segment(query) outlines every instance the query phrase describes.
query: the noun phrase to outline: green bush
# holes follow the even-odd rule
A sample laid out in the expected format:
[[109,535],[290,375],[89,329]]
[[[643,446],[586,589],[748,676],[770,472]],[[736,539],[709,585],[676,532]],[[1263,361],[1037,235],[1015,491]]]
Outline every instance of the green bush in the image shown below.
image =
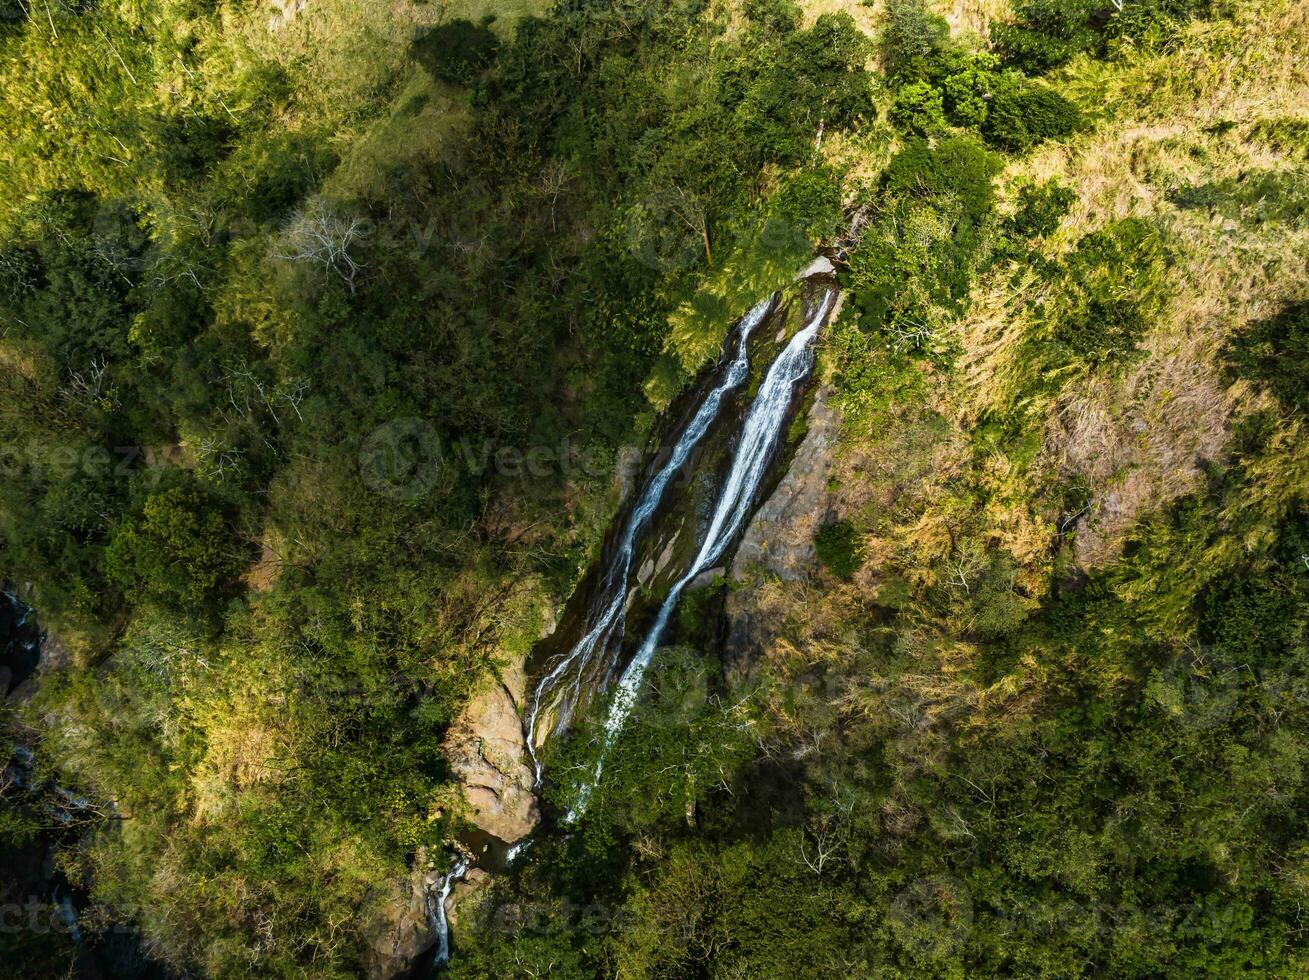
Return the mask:
[[946,111],[953,123],[962,126],[979,128],[985,123],[994,94],[1002,79],[997,71],[998,62],[993,55],[983,54],[977,56],[966,68],[946,78],[943,84]]
[[1001,168],[1001,161],[970,135],[946,137],[933,147],[923,140],[911,140],[889,163],[883,179],[883,188],[886,199],[893,203],[911,199],[956,199],[965,215],[974,220],[989,212],[993,202],[992,180]]
[[895,83],[903,83],[923,79],[931,74],[930,63],[949,42],[949,27],[944,18],[930,11],[924,0],[890,0],[887,6],[886,23],[881,39],[882,59]]
[[814,540],[815,550],[820,563],[837,578],[849,580],[861,566],[863,552],[861,535],[849,520],[840,520],[821,527]]
[[127,595],[140,594],[168,605],[187,606],[204,603],[239,573],[243,563],[242,551],[218,506],[204,494],[193,487],[175,487],[150,494],[138,514],[118,527],[106,548],[105,563],[107,574]]
[[1053,90],[1038,83],[1030,83],[1013,73],[1002,77],[996,87],[982,130],[988,143],[1012,152],[1026,152],[1044,139],[1068,137],[1082,126],[1081,114],[1077,106]]
[[[756,48],[735,67],[741,79],[747,81],[735,113],[742,139],[721,146],[723,169],[734,172],[743,154],[762,161],[793,162],[810,158],[820,123],[828,130],[845,127],[874,114],[870,76],[864,67],[870,43],[846,13],[821,15],[808,30],[791,32],[779,38],[772,35],[758,36]],[[701,128],[686,134],[694,160],[704,159],[705,129]],[[648,124],[642,119],[637,126],[642,134],[648,130]],[[722,119],[710,129],[722,127]]]
[[1183,23],[1194,16],[1205,13],[1211,5],[1210,0],[1143,0],[1137,3],[1127,3],[1104,21],[1104,32],[1107,38],[1129,38],[1138,46],[1155,49],[1172,41]]
[[1054,180],[1039,184],[1024,184],[1018,191],[1018,206],[1014,214],[1008,221],[1008,228],[1015,234],[1025,238],[1045,237],[1055,231],[1077,197],[1075,191],[1064,187]]
[[[928,304],[955,310],[967,291],[970,271],[979,253],[994,206],[992,180],[1000,165],[1000,160],[972,136],[950,136],[933,146],[923,139],[913,139],[889,162],[875,200],[880,217],[851,256],[846,282],[861,331],[903,330],[921,336],[929,317]],[[915,349],[925,346],[921,341],[909,341]]]
[[1133,218],[1117,222],[1082,238],[1063,264],[1068,294],[1056,316],[1053,339],[1069,353],[1092,364],[1133,356],[1162,297],[1161,269],[1164,258],[1161,240],[1154,228],[1142,220]]
[[1303,624],[1297,621],[1299,610],[1293,595],[1279,585],[1270,573],[1263,577],[1241,576],[1225,576],[1200,596],[1200,641],[1215,646],[1223,659],[1232,664],[1275,665],[1285,658],[1298,632],[1302,632]]
[[993,46],[1007,64],[1031,74],[1040,74],[1066,63],[1079,53],[1096,49],[1101,41],[1091,19],[1100,5],[1084,0],[1027,0],[1015,6],[1013,22],[993,26],[991,34]]
[[891,123],[915,135],[932,135],[945,127],[942,92],[925,81],[908,83],[897,92],[890,114]]
[[801,11],[793,0],[747,0],[744,8],[746,16],[753,26],[768,31],[782,33],[794,31],[799,26],[801,19]]

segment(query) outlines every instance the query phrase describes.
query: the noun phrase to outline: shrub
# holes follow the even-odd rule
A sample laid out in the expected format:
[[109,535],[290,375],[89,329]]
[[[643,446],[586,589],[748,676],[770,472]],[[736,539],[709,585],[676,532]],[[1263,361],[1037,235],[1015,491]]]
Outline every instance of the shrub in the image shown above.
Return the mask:
[[175,487],[154,493],[146,499],[140,514],[119,526],[106,548],[105,565],[108,577],[129,594],[138,592],[169,605],[183,606],[203,603],[239,572],[243,559],[218,508],[199,491],[189,487]]
[[849,580],[861,566],[863,550],[860,533],[849,520],[840,520],[824,526],[819,531],[814,540],[815,550],[820,563],[837,578]]
[[1284,657],[1296,634],[1297,607],[1293,596],[1269,579],[1247,576],[1223,577],[1201,597],[1200,636],[1202,642],[1213,644],[1227,662],[1274,665]]
[[992,44],[1007,64],[1032,74],[1040,74],[1066,63],[1079,53],[1093,50],[1099,46],[1099,36],[1092,23],[1095,6],[1086,0],[1028,0],[1016,6],[1014,22],[996,25],[992,30]]
[[982,242],[983,228],[994,210],[992,181],[1000,160],[971,136],[950,136],[933,146],[923,139],[912,139],[889,163],[876,201],[882,216],[850,258],[848,282],[861,330],[879,330],[903,321],[904,328],[917,333],[925,327],[925,305],[934,303],[954,309],[967,290],[969,274]]
[[905,85],[897,93],[890,114],[891,122],[904,130],[919,135],[929,135],[939,131],[945,127],[942,92],[926,82],[919,81]]
[[1156,48],[1175,39],[1181,24],[1195,15],[1206,11],[1210,5],[1210,0],[1141,0],[1135,3],[1127,3],[1104,21],[1104,34],[1111,38],[1131,38],[1139,47]]
[[1125,219],[1084,237],[1063,264],[1069,294],[1056,320],[1054,338],[1067,352],[1092,364],[1132,355],[1161,299],[1162,244],[1155,229],[1140,219]]
[[883,180],[884,195],[893,203],[908,198],[957,198],[964,213],[975,218],[989,211],[993,200],[992,179],[999,170],[1002,162],[971,136],[961,135],[944,139],[934,147],[921,140],[910,141],[892,160],[888,166]]
[[1055,179],[1041,184],[1025,184],[1019,189],[1017,210],[1007,223],[1013,233],[1026,238],[1044,237],[1055,231],[1063,217],[1068,211],[1077,196],[1073,190],[1063,187]]
[[889,0],[886,25],[881,38],[882,59],[893,80],[901,83],[926,78],[930,72],[929,63],[949,41],[949,24],[941,17],[931,12],[923,0]]
[[[808,30],[793,32],[774,44],[761,43],[750,59],[741,62],[740,69],[756,75],[746,88],[735,112],[745,143],[723,148],[731,160],[738,160],[744,150],[762,160],[781,162],[803,160],[812,154],[815,136],[820,122],[829,130],[846,127],[874,113],[870,76],[864,67],[870,43],[847,14],[822,14]],[[696,134],[696,157],[702,156],[703,136]]]
[[797,29],[801,20],[801,12],[793,0],[746,0],[745,13],[751,24],[764,30],[780,34],[788,33]]
[[957,125],[978,128],[985,123],[994,93],[1000,82],[1000,76],[995,70],[997,62],[993,55],[978,55],[969,66],[945,79],[943,85],[945,96],[945,108],[951,120]]
[[1010,73],[997,85],[982,131],[988,142],[1000,148],[1014,152],[1024,152],[1045,139],[1066,137],[1077,131],[1082,123],[1080,111],[1073,103],[1044,85],[1028,82]]

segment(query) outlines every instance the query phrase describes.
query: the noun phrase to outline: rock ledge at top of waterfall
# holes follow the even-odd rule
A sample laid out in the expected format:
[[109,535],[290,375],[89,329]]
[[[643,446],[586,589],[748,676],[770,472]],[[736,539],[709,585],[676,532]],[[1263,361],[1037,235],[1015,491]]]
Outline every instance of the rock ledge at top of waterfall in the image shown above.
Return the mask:
[[813,260],[800,274],[796,279],[801,280],[823,275],[834,275],[836,271],[835,267],[831,259],[824,255],[820,255]]

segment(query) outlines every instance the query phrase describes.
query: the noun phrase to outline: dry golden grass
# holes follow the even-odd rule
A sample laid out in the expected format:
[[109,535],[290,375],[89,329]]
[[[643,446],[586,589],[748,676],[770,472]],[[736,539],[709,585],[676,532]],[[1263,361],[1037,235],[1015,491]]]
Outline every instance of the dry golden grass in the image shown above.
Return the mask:
[[206,755],[193,774],[191,787],[194,804],[191,814],[194,823],[220,820],[233,804],[241,791],[259,784],[277,784],[284,777],[284,770],[278,763],[278,753],[283,743],[277,732],[269,728],[263,720],[235,715],[229,724],[208,730]]
[[879,29],[884,13],[884,4],[879,0],[876,4],[868,5],[859,0],[799,0],[799,5],[803,13],[804,24],[808,25],[824,14],[844,12],[849,15],[863,32],[871,36]]
[[933,5],[934,9],[946,19],[955,35],[964,35],[971,34],[983,39],[989,38],[989,30],[992,23],[1002,21],[1008,17],[1011,7],[1009,0],[938,0]]
[[[1004,19],[1010,11],[1010,0],[937,0],[928,5],[945,18],[956,36],[972,34],[984,39],[988,36],[990,22]],[[870,3],[859,0],[799,0],[806,24],[827,13],[844,12],[851,16],[860,29],[874,37],[884,23],[886,8],[885,0],[874,0]]]
[[[1126,217],[1140,217],[1159,225],[1175,256],[1166,273],[1170,300],[1145,341],[1146,358],[1120,375],[1093,372],[1047,403],[1025,406],[1029,416],[1045,417],[1045,438],[1037,470],[1086,481],[1094,496],[1091,514],[1079,531],[1077,558],[1090,567],[1111,560],[1139,517],[1195,487],[1204,460],[1218,458],[1227,439],[1230,417],[1249,395],[1224,390],[1215,362],[1218,349],[1232,331],[1302,295],[1309,264],[1309,230],[1283,225],[1211,220],[1207,213],[1178,211],[1165,197],[1172,187],[1236,177],[1247,170],[1285,168],[1292,163],[1249,136],[1258,120],[1303,116],[1309,106],[1309,77],[1301,54],[1309,41],[1309,6],[1276,0],[1244,6],[1236,20],[1194,24],[1186,30],[1179,50],[1158,56],[1129,55],[1125,62],[1080,62],[1067,69],[1063,88],[1088,107],[1102,106],[1104,117],[1092,133],[1012,164],[1002,180],[1056,178],[1077,192],[1077,201],[1046,249],[1052,256],[1066,251],[1084,234]],[[1029,273],[1012,285],[1004,274],[979,283],[959,330],[966,387],[955,409],[962,422],[1012,406],[1023,370],[1020,340],[1034,328],[1027,312],[1049,288]],[[1234,129],[1212,129],[1219,122],[1240,122]]]

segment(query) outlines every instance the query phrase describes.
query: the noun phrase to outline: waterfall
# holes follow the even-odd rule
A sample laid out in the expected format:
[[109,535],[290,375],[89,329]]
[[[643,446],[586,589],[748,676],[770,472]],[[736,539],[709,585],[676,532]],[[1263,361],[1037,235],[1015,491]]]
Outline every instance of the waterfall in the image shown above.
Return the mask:
[[571,824],[585,812],[592,791],[600,777],[605,755],[633,708],[641,684],[669,620],[687,583],[719,560],[742,527],[754,501],[755,494],[778,445],[798,382],[805,379],[813,367],[812,343],[835,298],[836,290],[829,289],[805,327],[798,331],[774,361],[748,411],[730,471],[716,502],[713,517],[697,556],[683,576],[670,589],[647,636],[621,676],[604,725],[602,751],[589,780],[582,786],[577,800],[564,819]]
[[554,730],[563,726],[580,691],[580,686],[587,670],[598,654],[603,657],[615,635],[621,638],[633,555],[640,536],[659,504],[666,488],[685,463],[691,451],[707,432],[718,414],[725,395],[744,381],[748,373],[748,344],[751,332],[771,310],[776,293],[759,302],[742,320],[735,354],[724,373],[721,382],[711,390],[677,441],[667,461],[644,486],[623,530],[616,553],[605,572],[597,598],[592,604],[587,631],[566,654],[559,656],[538,684],[533,695],[525,726],[526,743],[532,760],[538,787],[542,778],[542,766],[535,750],[535,736],[539,715],[547,699],[571,671],[571,695],[565,695]]
[[429,892],[428,899],[428,915],[437,932],[437,944],[433,962],[434,967],[442,967],[449,961],[449,931],[445,908],[445,903],[456,881],[463,878],[467,872],[470,864],[469,858],[461,854],[457,858],[453,867],[442,879],[439,892],[434,896]]

